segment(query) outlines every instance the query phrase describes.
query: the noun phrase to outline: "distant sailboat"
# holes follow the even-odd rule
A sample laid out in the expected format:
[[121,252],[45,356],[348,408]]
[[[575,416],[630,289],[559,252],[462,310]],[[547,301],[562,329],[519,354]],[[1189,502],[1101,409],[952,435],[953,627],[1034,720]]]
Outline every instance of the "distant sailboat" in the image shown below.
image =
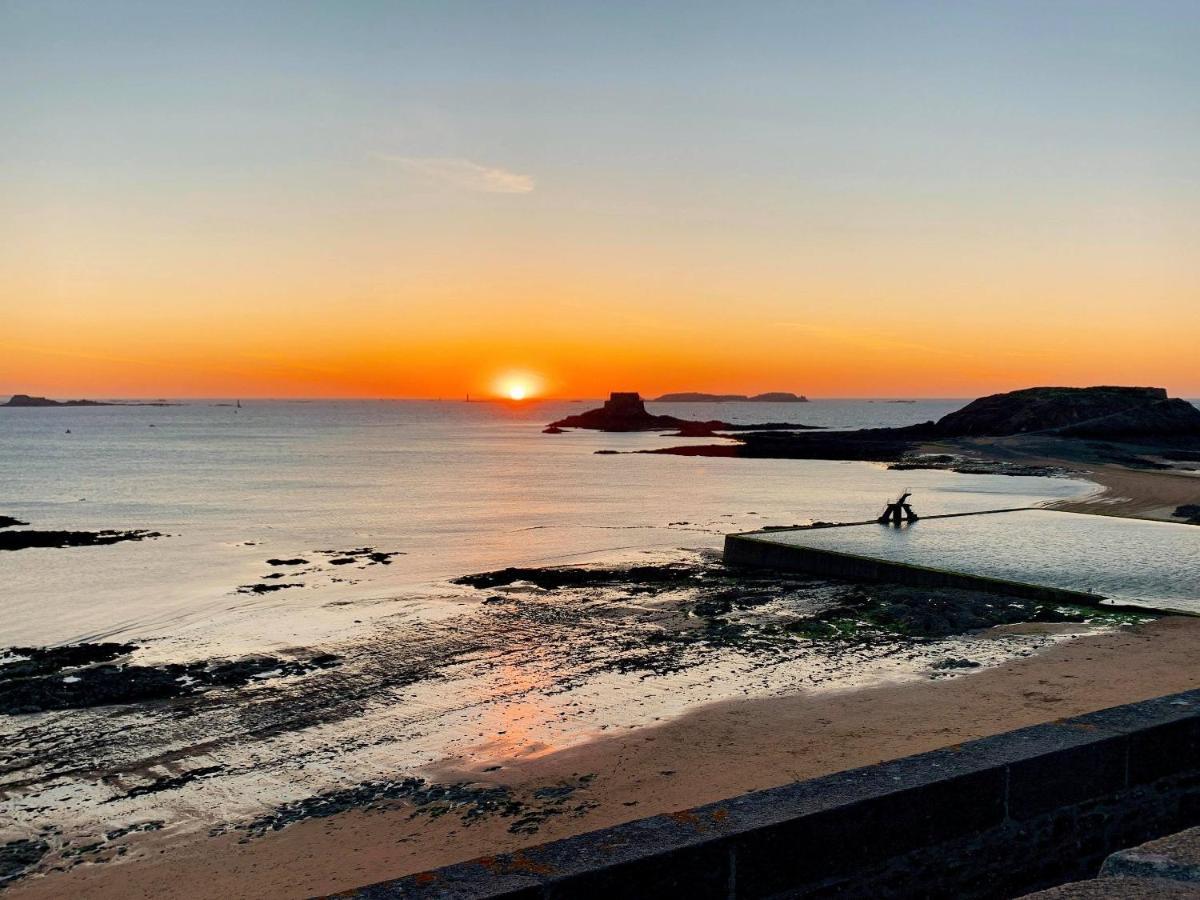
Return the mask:
[[241,407],[240,399],[237,399],[235,403],[235,413],[242,408]]
[[465,402],[470,403],[471,399],[469,393],[467,393],[466,396]]

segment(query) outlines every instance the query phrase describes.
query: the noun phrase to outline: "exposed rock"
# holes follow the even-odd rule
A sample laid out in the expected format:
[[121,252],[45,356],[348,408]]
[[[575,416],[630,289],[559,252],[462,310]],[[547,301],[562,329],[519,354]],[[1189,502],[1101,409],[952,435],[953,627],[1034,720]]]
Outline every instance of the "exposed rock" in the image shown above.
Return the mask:
[[789,392],[771,392],[754,395],[732,394],[713,394],[697,392],[667,393],[657,398],[655,402],[808,402],[807,397]]
[[929,438],[929,425],[907,429],[869,429],[841,432],[798,433],[787,431],[754,431],[737,435],[738,445],[699,445],[664,448],[639,452],[705,456],[731,456],[753,458],[831,459],[891,462],[899,460]]
[[1178,506],[1172,515],[1175,517],[1185,519],[1188,524],[1200,524],[1200,504],[1187,504]]
[[947,657],[934,663],[930,668],[941,671],[959,669],[971,669],[980,667],[981,663],[965,658]]
[[0,515],[0,528],[4,528],[16,526],[26,526],[30,524],[28,523],[6,515]]
[[0,887],[18,878],[36,865],[49,851],[49,845],[42,840],[20,839],[0,844]]
[[[737,445],[685,446],[646,451],[682,455],[859,460],[897,463],[902,468],[947,468],[960,471],[1039,475],[1063,473],[1038,466],[992,468],[993,459],[931,464],[914,456],[924,444],[934,442],[953,443],[971,438],[1024,436],[1074,445],[1069,457],[1141,468],[1171,468],[1145,457],[1149,454],[1187,454],[1200,434],[1200,409],[1183,400],[1169,398],[1161,388],[1099,387],[1093,388],[1035,388],[981,398],[937,421],[899,428],[867,429],[806,434],[761,428],[736,435]],[[1143,446],[1124,448],[1075,439],[1101,437]]]
[[304,583],[280,583],[274,584],[256,583],[258,584],[245,585],[239,586],[236,592],[242,594],[262,594],[281,590],[294,587],[303,587]]
[[87,643],[48,648],[12,647],[4,651],[5,656],[18,658],[11,661],[0,663],[0,681],[37,676],[53,673],[68,668],[74,668],[112,660],[129,654],[137,649],[136,645],[126,643],[104,642],[100,643]]
[[406,555],[400,551],[379,551],[372,547],[364,547],[355,549],[342,551],[318,551],[323,555],[331,557],[330,564],[339,566],[360,563],[364,566],[377,564],[390,565],[392,558],[398,555]]
[[919,589],[896,585],[879,585],[849,590],[839,605],[809,619],[802,620],[793,630],[815,638],[838,638],[856,634],[869,634],[869,628],[917,639],[934,639],[983,629],[997,625],[1032,622],[1082,622],[1098,613],[1057,605],[1044,604],[1018,598],[961,589]]
[[0,666],[0,715],[19,715],[47,711],[135,703],[179,697],[214,688],[240,686],[255,678],[297,675],[337,665],[340,659],[330,654],[317,655],[307,659],[282,659],[270,656],[257,656],[236,660],[212,660],[183,664],[168,664],[155,666],[115,665],[108,661],[133,652],[138,647],[128,644],[82,644],[55,648],[10,648],[5,655],[27,657]]
[[266,561],[268,565],[275,566],[295,566],[308,564],[309,560],[299,557],[287,559],[273,558]]
[[1113,438],[1142,435],[1200,435],[1200,409],[1183,400],[1169,398],[1163,388],[1102,386],[1085,388],[1039,387],[983,397],[940,419],[936,427],[939,434],[946,437],[998,436],[1051,431],[1068,436]]
[[33,548],[57,548],[108,545],[128,541],[137,541],[161,537],[162,533],[142,530],[126,531],[104,530],[95,532],[79,531],[59,531],[18,530],[0,532],[0,550],[17,550]]
[[813,427],[786,423],[770,423],[751,425],[740,425],[716,420],[697,422],[666,415],[654,415],[648,412],[640,395],[635,392],[614,392],[601,408],[564,418],[550,424],[550,428],[581,428],[613,432],[662,431],[681,429],[696,429],[704,432],[776,429],[803,429]]
[[576,567],[524,568],[512,567],[496,571],[464,576],[454,579],[452,583],[482,589],[510,585],[516,582],[527,582],[544,589],[633,583],[640,584],[677,584],[694,583],[699,576],[694,566],[668,565],[635,566],[623,569],[587,568]]

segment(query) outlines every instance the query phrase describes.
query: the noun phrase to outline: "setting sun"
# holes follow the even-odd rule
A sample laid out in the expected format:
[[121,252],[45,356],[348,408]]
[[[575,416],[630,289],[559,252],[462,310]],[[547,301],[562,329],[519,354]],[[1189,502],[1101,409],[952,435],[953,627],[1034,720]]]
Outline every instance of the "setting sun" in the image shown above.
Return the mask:
[[536,397],[543,396],[546,389],[546,383],[543,377],[528,370],[516,369],[511,369],[495,376],[491,382],[491,389],[494,396],[515,402],[520,402]]

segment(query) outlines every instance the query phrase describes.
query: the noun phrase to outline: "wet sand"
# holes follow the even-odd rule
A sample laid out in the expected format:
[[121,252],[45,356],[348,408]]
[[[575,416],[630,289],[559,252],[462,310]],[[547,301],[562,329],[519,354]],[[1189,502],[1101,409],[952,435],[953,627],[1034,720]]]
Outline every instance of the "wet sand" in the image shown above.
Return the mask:
[[[674,811],[759,789],[950,745],[990,734],[1200,686],[1196,655],[1200,619],[1174,617],[1060,643],[1043,652],[949,679],[914,681],[858,690],[717,703],[701,707],[667,723],[596,740],[574,748],[501,761],[494,772],[451,759],[422,773],[437,781],[459,780],[533,788],[591,776],[534,835],[511,834],[506,819],[492,817],[466,826],[458,816],[414,817],[411,806],[390,804],[304,821],[261,837],[174,835],[169,830],[140,837],[123,860],[25,879],[9,887],[11,898],[296,897],[337,891],[489,853],[507,851],[657,813]],[[1029,625],[1022,629],[1062,627]]]
[[[932,444],[922,448],[927,452],[959,452],[965,448],[985,458],[1005,462],[1065,469],[1100,486],[1100,490],[1081,499],[1061,501],[1049,504],[1049,508],[1100,515],[1147,519],[1179,523],[1184,520],[1172,515],[1179,506],[1200,503],[1200,472],[1189,469],[1187,464],[1173,463],[1160,457],[1156,461],[1161,465],[1173,465],[1172,469],[1133,468],[1090,458],[1091,452],[1086,442],[1031,436],[1017,436],[1002,438],[979,438],[960,441],[956,444]],[[1148,460],[1156,460],[1153,453],[1142,453]]]
[[1137,470],[1113,465],[1095,467],[1086,474],[1087,478],[1101,485],[1104,490],[1083,499],[1052,504],[1052,508],[1068,511],[1103,515],[1149,519],[1180,523],[1184,520],[1172,515],[1179,506],[1200,503],[1200,474]]

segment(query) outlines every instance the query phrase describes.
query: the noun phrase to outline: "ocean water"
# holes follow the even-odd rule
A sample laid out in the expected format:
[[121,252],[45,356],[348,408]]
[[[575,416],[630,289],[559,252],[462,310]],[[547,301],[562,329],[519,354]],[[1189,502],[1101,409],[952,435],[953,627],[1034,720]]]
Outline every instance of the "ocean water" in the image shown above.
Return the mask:
[[776,542],[866,555],[913,564],[1078,591],[1089,591],[1114,601],[1200,613],[1200,529],[1186,524],[1132,520],[1040,509],[964,518],[926,519],[897,528],[873,524],[841,528],[778,532],[763,536]]
[[[60,865],[112,858],[131,841],[207,840],[294,804],[348,788],[370,801],[373,786],[415,776],[435,780],[448,759],[486,784],[502,778],[511,760],[533,758],[623,729],[646,727],[707,702],[858,687],[898,679],[928,678],[931,664],[948,655],[996,665],[1072,634],[965,635],[908,647],[863,645],[832,655],[812,642],[780,637],[776,626],[834,601],[840,586],[801,581],[726,617],[752,639],[667,645],[655,638],[697,624],[691,588],[643,591],[634,585],[547,591],[523,582],[482,591],[450,583],[455,576],[513,566],[661,563],[709,567],[726,533],[779,525],[862,520],[905,488],[925,515],[1027,505],[1082,495],[1094,486],[1075,480],[907,471],[859,462],[765,460],[595,453],[647,449],[687,442],[655,434],[541,433],[543,425],[591,403],[249,402],[241,409],[192,401],[183,406],[0,410],[0,511],[43,529],[150,529],[165,537],[109,546],[0,552],[0,649],[106,638],[135,643],[132,664],[197,661],[267,653],[287,658],[333,653],[337,667],[295,676],[277,675],[179,700],[0,717],[0,842],[33,837],[51,845],[39,869]],[[938,417],[960,402],[885,403],[818,401],[807,404],[651,405],[688,418],[783,421],[841,427],[906,424]],[[334,563],[365,547],[396,554],[388,564]],[[264,595],[238,591],[254,584],[293,585]],[[291,566],[270,566],[271,558],[306,560]]]
[[[364,610],[330,606],[329,602],[404,593],[462,574],[506,566],[579,563],[673,548],[718,548],[725,532],[822,520],[858,520],[874,515],[887,497],[911,487],[918,510],[927,514],[1024,505],[1076,495],[1089,488],[1077,481],[920,471],[889,472],[882,466],[856,462],[721,459],[654,455],[595,455],[597,449],[627,451],[708,441],[648,434],[540,433],[544,424],[594,403],[249,402],[241,410],[193,400],[182,406],[0,410],[0,511],[46,529],[148,529],[170,535],[156,540],[92,548],[34,549],[0,555],[0,645],[37,645],[106,638],[153,640],[163,655],[266,650],[324,639],[363,624]],[[938,417],[963,404],[961,400],[913,402],[822,401],[803,404],[651,404],[652,411],[741,422],[785,421],[839,428],[909,424]],[[367,546],[401,553],[389,565],[330,569],[281,580],[302,586],[256,596],[236,592],[273,572],[266,559],[299,557]]]

